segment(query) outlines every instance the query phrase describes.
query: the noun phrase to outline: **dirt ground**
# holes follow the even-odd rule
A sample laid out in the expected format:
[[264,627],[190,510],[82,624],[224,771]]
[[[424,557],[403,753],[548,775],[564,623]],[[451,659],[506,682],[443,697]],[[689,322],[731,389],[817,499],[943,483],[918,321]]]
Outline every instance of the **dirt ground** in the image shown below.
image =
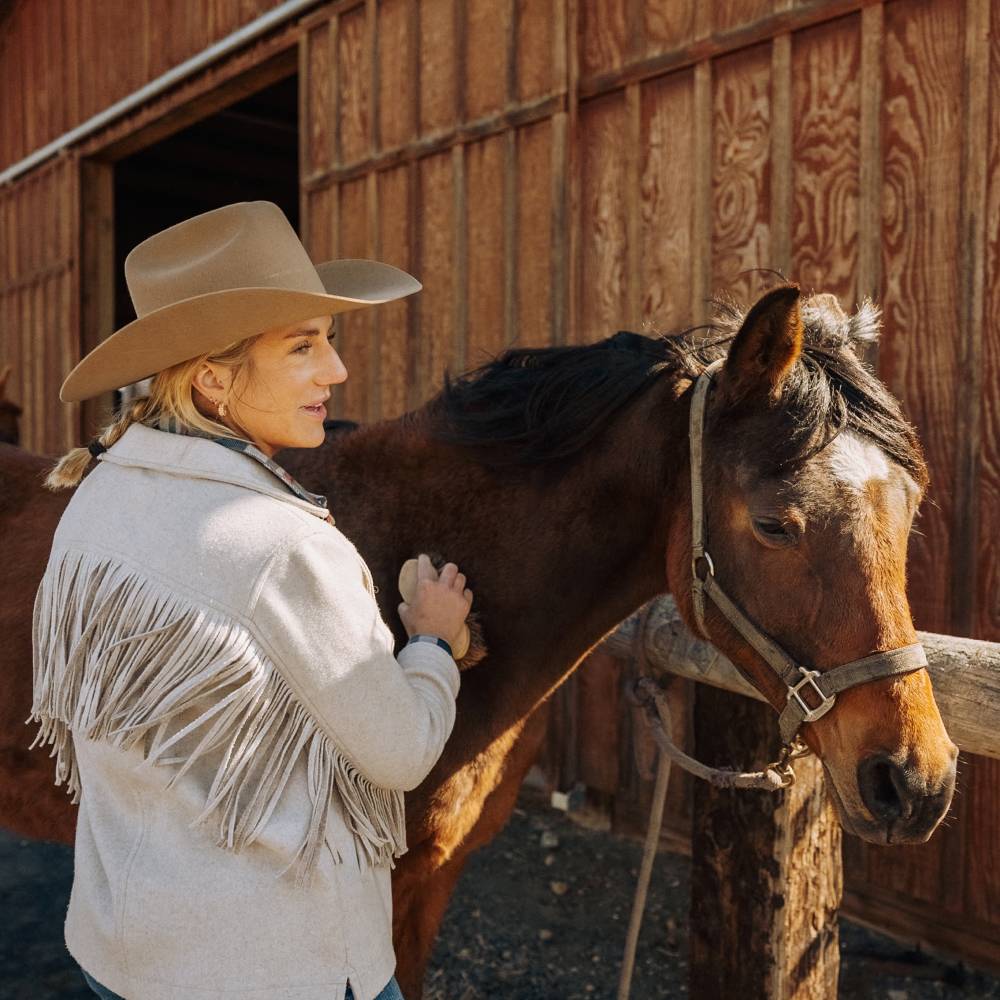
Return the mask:
[[[584,1000],[614,997],[635,875],[641,853],[640,843],[579,826],[526,790],[506,830],[490,845],[471,859],[445,920],[426,980],[428,1000],[478,1000],[483,997],[522,1000]],[[64,846],[22,840],[0,832],[0,1000],[93,1000],[63,944],[62,927],[72,874],[72,852]],[[842,921],[840,997],[844,1000],[1000,1000],[1000,981],[967,967],[916,951]],[[689,864],[683,856],[664,853],[657,859],[633,985],[633,999],[686,997],[686,917]]]

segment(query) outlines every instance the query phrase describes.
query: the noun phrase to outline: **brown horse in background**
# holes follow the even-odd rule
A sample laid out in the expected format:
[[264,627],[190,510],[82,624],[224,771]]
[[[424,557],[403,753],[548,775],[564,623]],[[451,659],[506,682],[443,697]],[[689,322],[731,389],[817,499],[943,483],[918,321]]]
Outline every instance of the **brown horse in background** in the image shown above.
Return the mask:
[[[927,479],[919,444],[892,397],[855,356],[854,342],[871,335],[875,316],[864,310],[851,319],[786,285],[764,295],[747,315],[726,309],[716,330],[655,339],[624,332],[592,345],[513,350],[453,382],[424,407],[397,419],[334,434],[318,449],[283,452],[279,459],[304,484],[327,495],[339,527],[357,544],[377,580],[382,613],[402,643],[395,582],[401,562],[420,551],[439,552],[460,565],[468,577],[488,652],[463,674],[455,729],[433,773],[406,800],[409,852],[400,859],[393,877],[397,977],[410,1000],[421,996],[424,971],[446,903],[468,855],[501,830],[544,733],[548,697],[608,631],[653,596],[669,589],[692,628],[688,415],[693,381],[710,360],[727,356],[709,406],[705,440],[706,515],[718,574],[745,612],[801,662],[823,669],[916,640],[904,589],[907,536]],[[804,738],[822,758],[844,828],[878,843],[925,841],[948,809],[954,783],[956,750],[944,730],[925,669],[845,691],[828,714],[803,729]],[[5,554],[0,665],[7,691],[0,735],[0,823],[32,835],[69,840],[74,818],[42,753],[28,755],[32,603],[64,499],[39,488],[49,460],[0,448],[0,518]],[[725,620],[710,608],[705,624],[712,639],[780,707],[769,670]]]
[[22,410],[19,405],[6,398],[6,384],[13,366],[9,363],[0,368],[0,443],[18,445],[20,440],[19,429],[19,420]]

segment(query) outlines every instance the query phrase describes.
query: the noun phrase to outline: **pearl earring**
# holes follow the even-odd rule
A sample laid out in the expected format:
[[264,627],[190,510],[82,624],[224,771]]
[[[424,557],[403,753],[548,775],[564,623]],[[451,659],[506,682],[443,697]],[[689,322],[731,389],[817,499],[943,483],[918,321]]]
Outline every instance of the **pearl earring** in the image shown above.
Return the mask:
[[224,401],[220,401],[218,404],[218,413],[220,417],[225,417],[227,411],[226,409],[226,405]]

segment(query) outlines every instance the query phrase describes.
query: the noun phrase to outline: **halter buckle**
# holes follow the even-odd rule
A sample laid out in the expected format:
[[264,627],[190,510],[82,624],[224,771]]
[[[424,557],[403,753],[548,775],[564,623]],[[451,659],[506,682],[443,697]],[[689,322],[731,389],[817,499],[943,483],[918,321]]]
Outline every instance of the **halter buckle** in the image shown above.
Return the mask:
[[[710,555],[707,551],[703,550],[692,557],[692,572],[695,578],[702,583],[710,576],[715,576],[715,568],[714,563]],[[702,575],[699,571],[699,568],[704,568],[706,572]]]
[[[788,687],[788,701],[794,699],[803,713],[802,722],[812,722],[822,717],[834,706],[836,694],[826,696],[815,680],[820,676],[820,672],[816,670],[809,670],[800,666],[801,678],[798,682]],[[814,709],[804,699],[801,692],[804,687],[809,687],[821,701]]]

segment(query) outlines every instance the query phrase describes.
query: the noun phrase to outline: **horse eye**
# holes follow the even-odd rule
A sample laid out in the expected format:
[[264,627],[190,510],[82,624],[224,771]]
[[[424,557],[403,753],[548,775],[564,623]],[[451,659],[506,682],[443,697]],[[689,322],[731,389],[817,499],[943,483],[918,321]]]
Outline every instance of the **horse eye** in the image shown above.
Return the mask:
[[773,545],[787,545],[794,544],[799,536],[786,524],[776,518],[753,518],[753,527],[756,534],[764,542]]

